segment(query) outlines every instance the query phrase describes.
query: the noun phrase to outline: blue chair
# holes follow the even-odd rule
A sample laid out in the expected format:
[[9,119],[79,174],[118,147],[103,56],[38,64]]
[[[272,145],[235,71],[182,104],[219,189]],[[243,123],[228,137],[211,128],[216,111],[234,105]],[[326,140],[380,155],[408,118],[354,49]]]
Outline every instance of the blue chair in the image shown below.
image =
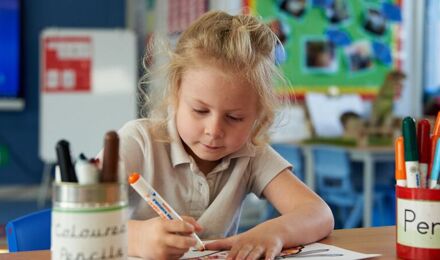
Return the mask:
[[[337,147],[327,146],[317,146],[312,148],[314,162],[316,185],[316,189],[318,193],[330,206],[335,213],[336,228],[351,228],[358,227],[362,221],[363,213],[363,193],[361,189],[361,185],[357,185],[356,179],[362,181],[362,174],[356,175],[352,174],[352,167],[349,156],[345,149]],[[379,212],[379,216],[383,216],[384,209],[383,204],[384,193],[379,190],[375,190],[373,199],[375,207]]]
[[284,144],[279,143],[275,144],[271,144],[272,148],[276,151],[284,158],[290,163],[293,165],[293,171],[294,173],[299,179],[304,180],[303,162],[303,158],[302,153],[300,148],[294,145],[290,144]]
[[6,224],[6,233],[9,252],[30,251],[35,250],[45,250],[50,249],[51,243],[51,209],[46,209],[37,211],[10,221]]

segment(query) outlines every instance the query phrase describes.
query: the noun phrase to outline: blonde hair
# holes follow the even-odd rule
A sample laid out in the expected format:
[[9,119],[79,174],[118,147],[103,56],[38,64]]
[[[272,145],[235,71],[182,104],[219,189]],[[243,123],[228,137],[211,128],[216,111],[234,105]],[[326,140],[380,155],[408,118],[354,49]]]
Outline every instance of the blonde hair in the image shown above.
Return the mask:
[[[153,119],[153,135],[167,141],[166,131],[160,131],[165,129],[170,115],[167,110],[170,105],[177,105],[180,83],[186,70],[201,64],[214,64],[221,67],[226,73],[231,73],[241,77],[254,89],[258,97],[258,117],[251,132],[251,142],[256,145],[268,143],[268,130],[274,120],[275,110],[279,103],[273,84],[275,77],[283,79],[276,66],[274,60],[275,45],[280,41],[269,27],[251,15],[232,15],[219,11],[211,11],[198,18],[180,37],[174,51],[170,52],[170,60],[167,66],[167,77],[168,83],[161,90],[158,97],[149,97],[145,110],[150,112],[148,116]],[[143,78],[144,80],[151,74],[147,73]],[[158,104],[153,102],[160,100]]]

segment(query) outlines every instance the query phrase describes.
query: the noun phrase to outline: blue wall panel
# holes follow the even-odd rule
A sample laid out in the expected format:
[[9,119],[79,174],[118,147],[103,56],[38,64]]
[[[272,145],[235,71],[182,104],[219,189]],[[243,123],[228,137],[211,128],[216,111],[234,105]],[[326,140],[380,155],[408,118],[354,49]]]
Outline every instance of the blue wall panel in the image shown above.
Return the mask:
[[125,0],[22,0],[22,44],[21,48],[22,54],[22,68],[21,81],[24,86],[26,107],[23,111],[15,112],[0,111],[0,145],[6,145],[10,153],[9,164],[0,167],[0,185],[9,183],[20,184],[36,183],[40,182],[43,169],[43,163],[38,156],[39,106],[39,36],[42,30],[48,27],[89,28],[125,28]]

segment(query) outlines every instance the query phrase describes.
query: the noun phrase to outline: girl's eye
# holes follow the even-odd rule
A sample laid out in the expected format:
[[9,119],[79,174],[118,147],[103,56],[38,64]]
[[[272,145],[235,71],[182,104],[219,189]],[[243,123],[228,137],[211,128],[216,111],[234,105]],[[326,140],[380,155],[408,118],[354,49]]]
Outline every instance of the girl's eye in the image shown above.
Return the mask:
[[232,121],[236,121],[239,122],[243,121],[243,118],[229,115],[228,118],[232,120]]
[[209,112],[207,110],[197,109],[193,109],[194,112],[198,114],[205,114]]

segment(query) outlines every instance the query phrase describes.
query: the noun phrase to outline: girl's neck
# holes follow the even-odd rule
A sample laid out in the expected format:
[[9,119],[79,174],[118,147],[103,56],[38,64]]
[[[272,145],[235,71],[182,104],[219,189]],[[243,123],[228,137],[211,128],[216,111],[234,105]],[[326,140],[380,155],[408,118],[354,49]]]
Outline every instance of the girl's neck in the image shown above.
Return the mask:
[[183,142],[182,142],[186,151],[194,160],[198,168],[205,176],[215,168],[221,161],[222,160],[213,161],[209,161],[201,159]]

